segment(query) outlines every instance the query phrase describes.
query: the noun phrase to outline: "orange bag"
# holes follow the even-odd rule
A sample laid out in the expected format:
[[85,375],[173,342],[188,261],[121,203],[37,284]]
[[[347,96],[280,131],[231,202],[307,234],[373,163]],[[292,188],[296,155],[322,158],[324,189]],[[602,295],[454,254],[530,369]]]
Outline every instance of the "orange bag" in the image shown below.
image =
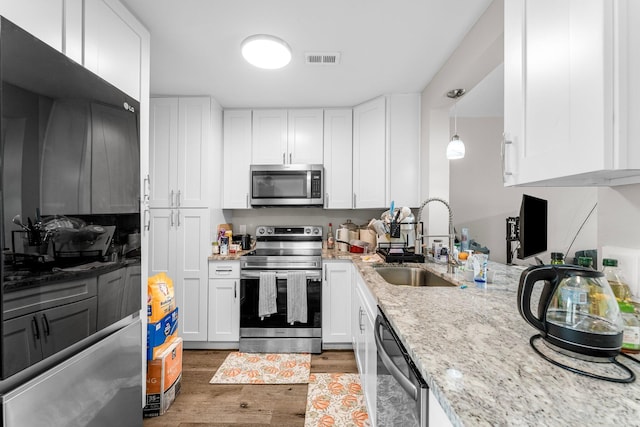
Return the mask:
[[160,321],[167,315],[173,311],[176,307],[173,283],[171,279],[163,272],[150,277],[148,281],[147,314],[149,323],[154,323]]

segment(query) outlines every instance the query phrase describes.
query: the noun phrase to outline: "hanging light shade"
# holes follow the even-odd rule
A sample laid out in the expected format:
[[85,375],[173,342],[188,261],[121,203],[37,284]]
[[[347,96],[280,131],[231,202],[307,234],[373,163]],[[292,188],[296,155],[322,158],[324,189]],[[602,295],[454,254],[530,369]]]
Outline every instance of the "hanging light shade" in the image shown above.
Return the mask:
[[241,44],[241,49],[243,57],[251,64],[257,67],[265,69],[279,69],[290,63],[292,55],[290,48],[286,42],[279,38],[274,36],[262,34],[248,36]]
[[[465,146],[463,142],[459,137],[457,133],[457,109],[456,111],[457,102],[454,106],[454,134],[447,146],[446,155],[448,160],[462,159],[465,155]],[[449,98],[456,99],[464,95],[466,91],[463,89],[455,89],[448,92],[447,95]]]
[[446,153],[447,159],[451,160],[464,158],[465,154],[465,146],[462,140],[461,141],[456,133],[452,138],[450,142],[448,143]]

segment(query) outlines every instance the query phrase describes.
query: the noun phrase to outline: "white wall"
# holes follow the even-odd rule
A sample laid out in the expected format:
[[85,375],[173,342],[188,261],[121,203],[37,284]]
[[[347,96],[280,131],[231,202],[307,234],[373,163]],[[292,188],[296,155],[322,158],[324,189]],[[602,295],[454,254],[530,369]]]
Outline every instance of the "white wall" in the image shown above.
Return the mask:
[[627,248],[640,249],[640,184],[605,188],[598,188],[598,242],[599,248],[606,245]]
[[[566,252],[584,220],[598,200],[598,189],[590,187],[516,187],[504,188],[501,175],[500,154],[500,146],[503,129],[503,118],[462,118],[458,117],[458,132],[466,147],[466,158],[450,162],[450,201],[454,215],[454,223],[459,234],[462,227],[469,227],[470,237],[491,250],[490,259],[499,262],[506,262],[506,217],[518,216],[523,193],[548,200],[548,251],[538,256],[546,262],[550,261],[549,252]],[[589,249],[596,249],[598,241],[598,208],[587,221],[574,242],[568,255],[572,257],[576,250]],[[525,264],[535,263],[532,258],[522,261],[514,259],[514,263]]]

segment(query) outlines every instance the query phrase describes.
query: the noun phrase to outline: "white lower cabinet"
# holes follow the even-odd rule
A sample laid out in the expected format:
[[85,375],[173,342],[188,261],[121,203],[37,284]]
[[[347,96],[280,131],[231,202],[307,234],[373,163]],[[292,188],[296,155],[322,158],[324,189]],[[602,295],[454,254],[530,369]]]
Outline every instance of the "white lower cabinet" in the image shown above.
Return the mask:
[[208,307],[208,341],[213,342],[224,342],[237,344],[239,340],[240,293],[240,268],[239,261],[211,261],[209,264],[209,284]]
[[186,341],[207,341],[208,268],[207,261],[209,250],[209,209],[204,208],[184,209],[150,209],[149,251],[149,277],[163,271],[172,279],[179,313],[178,327],[180,336]]
[[323,263],[322,313],[322,338],[323,348],[329,348],[333,346],[342,347],[350,345],[352,340],[351,317],[352,270],[353,268],[351,261],[328,261]]
[[372,426],[376,426],[376,397],[377,353],[374,335],[374,330],[375,320],[377,313],[377,307],[375,299],[366,286],[365,282],[354,267],[353,272],[354,283],[352,295],[353,325],[353,343],[356,360],[371,424]]

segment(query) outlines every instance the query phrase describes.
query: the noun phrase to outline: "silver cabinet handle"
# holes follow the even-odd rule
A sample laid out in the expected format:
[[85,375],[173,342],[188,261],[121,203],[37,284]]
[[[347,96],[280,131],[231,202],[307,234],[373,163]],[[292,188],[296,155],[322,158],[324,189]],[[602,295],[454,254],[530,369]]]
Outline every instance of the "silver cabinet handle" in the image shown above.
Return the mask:
[[173,206],[174,204],[174,192],[172,189],[170,192],[170,206]]
[[324,270],[324,279],[325,281],[329,280],[327,278],[327,268],[325,265]]
[[507,145],[512,145],[513,141],[507,139],[505,134],[503,134],[503,137],[501,147],[501,161],[503,181],[504,182],[506,183],[507,179],[507,177],[512,175],[512,172],[506,170],[506,149]]
[[292,153],[290,153],[289,156],[289,162],[291,165],[292,161]]
[[177,227],[180,227],[181,226],[180,217],[180,210],[178,210],[177,213]]
[[285,164],[286,164],[286,153],[283,152],[282,155],[282,163]]
[[176,198],[177,203],[176,204],[179,208],[181,205],[181,192],[182,191],[178,190]]
[[364,326],[362,322],[362,320],[363,310],[361,306],[359,309],[359,329],[361,333],[364,333]]
[[234,281],[234,299],[237,299],[237,281]]
[[170,215],[170,227],[173,227],[174,225],[174,212],[175,211],[171,210]]
[[357,194],[353,193],[353,208],[356,208],[356,195]]
[[147,208],[145,208],[143,212],[143,228],[147,231],[151,230],[150,229],[150,224],[149,209]]
[[328,208],[329,204],[329,194],[327,193],[325,193],[325,202],[324,207],[327,208]]
[[150,198],[150,176],[151,175],[147,174],[143,182],[143,199],[146,203]]

